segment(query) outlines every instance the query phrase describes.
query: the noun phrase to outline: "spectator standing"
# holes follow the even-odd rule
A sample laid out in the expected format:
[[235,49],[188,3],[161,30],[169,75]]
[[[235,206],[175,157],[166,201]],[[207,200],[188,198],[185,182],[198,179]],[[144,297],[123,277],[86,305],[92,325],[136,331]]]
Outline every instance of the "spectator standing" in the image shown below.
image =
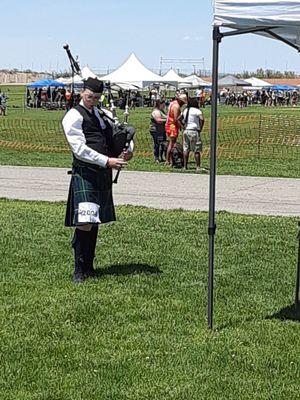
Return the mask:
[[153,147],[154,161],[157,163],[164,161],[163,158],[163,153],[162,142],[166,141],[165,125],[167,117],[164,111],[165,109],[165,101],[156,100],[155,104],[155,108],[151,114],[150,125],[150,133],[153,139]]
[[5,94],[0,92],[0,115],[5,116],[6,114],[6,102],[8,97]]
[[174,101],[170,103],[168,111],[166,124],[165,129],[166,129],[166,133],[169,139],[169,144],[167,149],[166,160],[166,165],[173,166],[172,159],[171,155],[172,151],[176,145],[176,143],[181,125],[180,121],[181,111],[182,106],[187,103],[187,98],[186,94],[179,94]]
[[200,111],[197,99],[189,98],[187,108],[183,112],[183,123],[185,128],[183,134],[183,153],[184,169],[186,170],[188,167],[189,153],[194,151],[194,155],[196,164],[196,171],[200,171],[200,164],[201,158],[200,154],[202,150],[202,143],[200,133],[204,125],[204,120],[202,112]]

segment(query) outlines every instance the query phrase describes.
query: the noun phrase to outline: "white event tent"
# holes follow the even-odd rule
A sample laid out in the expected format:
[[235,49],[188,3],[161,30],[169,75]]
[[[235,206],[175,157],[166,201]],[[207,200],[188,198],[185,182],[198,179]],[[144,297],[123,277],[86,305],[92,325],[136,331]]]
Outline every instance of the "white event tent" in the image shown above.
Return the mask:
[[170,83],[172,82],[178,84],[178,83],[182,83],[184,82],[184,78],[180,77],[179,73],[178,75],[172,68],[168,70],[168,72],[161,77],[165,82],[169,82]]
[[194,74],[191,75],[184,78],[183,77],[184,81],[183,83],[189,83],[193,86],[195,87],[197,86],[206,87],[211,86],[211,83],[207,81],[206,81]]
[[[212,88],[210,156],[209,213],[209,220],[208,224],[209,244],[208,295],[208,324],[209,328],[213,328],[213,297],[214,275],[214,239],[216,230],[215,215],[216,191],[216,159],[217,137],[217,114],[219,50],[220,44],[224,38],[250,33],[254,33],[276,39],[300,51],[300,0],[214,0],[213,45]],[[226,28],[225,32],[222,28]]]
[[107,75],[100,78],[104,81],[109,81],[112,83],[125,83],[134,85],[140,88],[146,87],[155,82],[162,82],[162,77],[148,69],[136,56],[133,52],[129,57],[118,69]]
[[87,66],[84,66],[81,71],[81,75],[78,74],[74,75],[74,77],[59,78],[56,80],[67,85],[69,85],[73,83],[76,85],[79,85],[83,83],[83,79],[84,80],[90,77],[99,79],[93,71]]
[[72,78],[72,77],[59,78],[57,79],[58,81],[63,83],[67,85],[71,85],[73,82],[76,86],[76,84],[82,84],[83,80],[81,76],[77,74]]
[[206,87],[211,86],[211,83],[202,79],[194,74],[187,77],[182,77],[178,74],[171,68],[166,74],[162,76],[162,79],[166,82],[172,84],[172,83],[180,88],[195,88],[200,86],[202,87]]
[[248,78],[244,80],[249,83],[250,86],[251,84],[251,89],[260,89],[264,87],[272,86],[271,84],[265,81],[255,77],[250,77],[252,78]]
[[81,73],[82,79],[85,80],[90,77],[93,78],[97,78],[99,79],[95,73],[87,66],[86,66],[82,68]]

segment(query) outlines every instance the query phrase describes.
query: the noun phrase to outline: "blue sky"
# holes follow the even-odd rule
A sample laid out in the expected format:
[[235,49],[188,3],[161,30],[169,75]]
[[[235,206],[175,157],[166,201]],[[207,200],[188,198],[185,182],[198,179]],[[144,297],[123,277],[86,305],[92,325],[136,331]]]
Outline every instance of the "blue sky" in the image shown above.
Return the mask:
[[[87,0],[83,1],[51,0],[29,0],[25,1],[7,0],[0,0],[1,14],[0,68],[30,68],[36,70],[64,70],[69,67],[66,55],[62,48],[63,44],[68,43],[74,55],[78,55],[81,66],[87,65],[98,70],[112,69],[118,67],[133,50],[147,67],[159,70],[160,57],[169,58],[204,58],[205,68],[211,69],[211,44],[212,0],[153,0],[149,1],[137,0]],[[300,71],[299,54],[285,45],[275,41],[254,35],[244,35],[240,37],[226,38],[222,43],[220,57],[220,72],[255,71],[258,67],[284,70],[286,69]],[[193,68],[191,65],[183,67],[191,72]]]

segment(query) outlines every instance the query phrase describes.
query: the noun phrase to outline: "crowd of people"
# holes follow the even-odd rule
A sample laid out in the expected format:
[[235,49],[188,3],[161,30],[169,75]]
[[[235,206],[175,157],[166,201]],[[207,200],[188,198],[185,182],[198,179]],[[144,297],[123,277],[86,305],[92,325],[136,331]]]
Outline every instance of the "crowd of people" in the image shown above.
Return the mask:
[[[156,163],[165,162],[165,165],[171,167],[177,166],[187,170],[190,152],[194,153],[196,168],[196,172],[200,171],[201,154],[202,148],[201,133],[204,123],[203,115],[200,109],[200,105],[199,98],[188,98],[187,94],[183,93],[177,93],[177,95],[170,103],[166,113],[166,104],[165,100],[156,100],[155,105],[150,118],[150,133],[153,139],[153,150],[154,160]],[[183,140],[182,144],[177,140],[181,129],[183,133]]]
[[220,104],[235,106],[242,108],[245,107],[259,104],[266,107],[279,106],[290,106],[295,107],[298,103],[300,99],[299,94],[297,90],[282,90],[260,89],[254,91],[252,90],[244,90],[241,92],[236,93],[234,90],[228,89],[222,89],[219,93],[219,100]]
[[26,96],[26,106],[29,108],[49,108],[66,109],[70,109],[73,105],[71,102],[71,97],[72,97],[70,89],[60,88],[53,88],[49,87],[47,88],[36,88],[33,90],[27,89]]

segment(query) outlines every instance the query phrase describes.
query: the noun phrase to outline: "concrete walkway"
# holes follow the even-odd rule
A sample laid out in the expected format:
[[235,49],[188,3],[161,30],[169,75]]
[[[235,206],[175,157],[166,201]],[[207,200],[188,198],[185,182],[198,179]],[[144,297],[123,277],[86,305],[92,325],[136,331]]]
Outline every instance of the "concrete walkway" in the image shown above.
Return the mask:
[[[208,211],[209,175],[204,175],[173,173],[158,173],[121,171],[118,185],[114,185],[114,198],[117,205],[125,204],[138,205],[162,209],[182,208],[188,210],[197,210]],[[269,178],[259,177],[225,176],[217,176],[216,211],[224,210],[236,213],[291,216],[300,216],[300,179]],[[70,176],[66,173],[67,169],[59,168],[0,166],[0,197],[13,199],[59,201],[66,201]]]

